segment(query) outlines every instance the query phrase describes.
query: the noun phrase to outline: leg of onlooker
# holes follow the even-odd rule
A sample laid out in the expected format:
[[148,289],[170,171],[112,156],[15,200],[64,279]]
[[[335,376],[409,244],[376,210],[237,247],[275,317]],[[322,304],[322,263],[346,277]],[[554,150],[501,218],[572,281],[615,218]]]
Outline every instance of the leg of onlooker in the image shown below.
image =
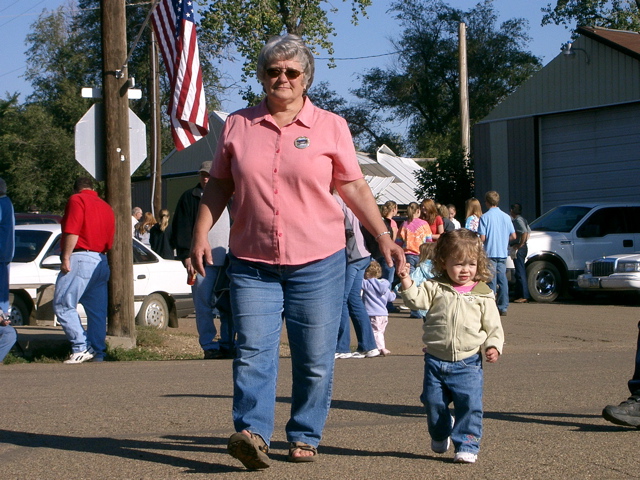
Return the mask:
[[349,315],[353,324],[358,342],[357,350],[363,352],[368,352],[376,349],[376,345],[370,320],[363,303],[361,293],[365,270],[370,262],[370,257],[366,257],[349,264],[355,269],[353,282],[348,294],[347,302]]
[[100,262],[99,258],[94,258],[90,252],[73,253],[70,258],[70,271],[66,273],[60,273],[57,277],[53,303],[54,312],[67,338],[71,342],[73,354],[85,351],[88,347],[86,334],[77,311],[77,306],[90,280],[96,265]]
[[110,272],[106,255],[99,254],[101,258],[93,273],[91,278],[82,296],[79,301],[83,306],[87,315],[87,326],[86,333],[87,343],[94,352],[94,361],[99,361],[103,360],[106,352],[106,335],[108,300],[108,283]]
[[16,342],[17,338],[17,334],[15,329],[9,325],[4,326],[0,326],[0,364],[2,362],[13,346]]
[[219,346],[215,339],[217,332],[214,322],[214,317],[215,303],[216,299],[213,290],[216,280],[219,267],[208,264],[205,268],[205,276],[197,275],[195,283],[192,287],[192,292],[194,303],[197,330],[199,335],[199,342],[202,348],[205,352],[209,350],[217,350]]

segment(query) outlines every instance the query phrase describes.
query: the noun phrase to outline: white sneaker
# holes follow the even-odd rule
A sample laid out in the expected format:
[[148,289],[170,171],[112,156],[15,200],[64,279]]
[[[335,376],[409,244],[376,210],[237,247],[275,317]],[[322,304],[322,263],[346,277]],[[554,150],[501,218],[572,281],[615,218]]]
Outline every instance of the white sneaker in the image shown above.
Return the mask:
[[456,452],[453,461],[455,463],[462,463],[471,464],[476,462],[477,458],[477,454],[475,454],[468,452]]
[[380,356],[380,350],[376,348],[372,350],[364,352],[364,356],[367,358],[371,358]]
[[343,359],[352,358],[353,353],[347,352],[349,353],[335,353],[335,359]]
[[72,353],[69,358],[62,363],[69,364],[78,364],[89,361],[93,358],[95,354],[92,349],[89,348],[82,352]]
[[450,439],[448,436],[445,440],[441,441],[436,441],[432,439],[431,442],[431,450],[436,453],[441,454],[443,454],[447,452],[450,446]]
[[354,351],[349,358],[360,359],[365,358],[365,353],[357,351]]

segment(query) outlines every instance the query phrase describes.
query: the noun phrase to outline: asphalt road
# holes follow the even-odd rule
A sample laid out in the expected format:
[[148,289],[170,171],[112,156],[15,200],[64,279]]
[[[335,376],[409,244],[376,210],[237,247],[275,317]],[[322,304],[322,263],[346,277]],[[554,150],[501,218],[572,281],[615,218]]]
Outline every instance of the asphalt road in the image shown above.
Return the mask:
[[324,434],[317,463],[292,465],[285,461],[286,447],[284,432],[290,397],[290,359],[281,359],[275,433],[272,442],[272,467],[262,472],[247,472],[240,463],[226,454],[226,441],[233,431],[231,421],[231,361],[106,362],[98,365],[28,364],[0,366],[3,415],[0,419],[0,476],[4,479],[155,479],[198,478],[323,479],[561,479],[570,478],[615,479],[640,478],[640,430],[611,425],[599,415],[606,403],[618,403],[627,397],[626,382],[632,373],[640,308],[635,305],[620,306],[592,304],[512,305],[503,319],[506,337],[505,353],[496,364],[485,365],[485,410],[484,431],[479,458],[475,465],[452,464],[453,450],[444,455],[432,454],[419,398],[422,377],[421,322],[404,314],[391,317],[386,340],[393,355],[385,358],[337,360],[332,410]]

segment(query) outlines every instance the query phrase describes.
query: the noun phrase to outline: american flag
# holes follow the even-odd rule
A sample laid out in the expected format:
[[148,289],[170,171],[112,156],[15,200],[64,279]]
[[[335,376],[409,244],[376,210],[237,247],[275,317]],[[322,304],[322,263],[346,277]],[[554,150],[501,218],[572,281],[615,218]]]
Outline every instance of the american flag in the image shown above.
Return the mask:
[[193,4],[192,0],[160,0],[152,14],[152,20],[170,83],[172,94],[168,107],[174,142],[177,150],[182,150],[198,140],[208,133],[208,118],[199,59],[199,54],[194,19]]

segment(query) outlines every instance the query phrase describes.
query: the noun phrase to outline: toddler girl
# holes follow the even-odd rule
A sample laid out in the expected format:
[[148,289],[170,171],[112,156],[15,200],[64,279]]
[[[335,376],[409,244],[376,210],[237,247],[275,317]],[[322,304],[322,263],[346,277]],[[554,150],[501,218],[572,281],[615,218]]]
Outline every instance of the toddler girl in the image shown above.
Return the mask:
[[391,286],[388,280],[380,278],[382,273],[381,265],[376,261],[372,261],[365,271],[364,279],[362,283],[362,296],[364,305],[371,322],[377,348],[383,356],[389,355],[391,352],[386,348],[384,334],[388,321],[388,316],[387,303],[393,301],[396,297],[395,293],[391,290]]
[[[495,363],[502,351],[504,336],[494,295],[485,282],[490,276],[488,261],[480,239],[476,234],[466,229],[459,229],[443,234],[436,244],[433,259],[435,278],[426,281],[418,288],[412,280],[407,267],[398,274],[401,279],[401,293],[403,300],[411,309],[428,309],[423,326],[423,341],[426,346],[424,379],[421,400],[426,410],[432,450],[437,453],[446,453],[452,440],[455,450],[454,463],[474,463],[477,458],[482,431],[482,406],[483,378],[481,348],[485,349],[486,362]],[[449,403],[453,403],[454,422],[449,409]]]

